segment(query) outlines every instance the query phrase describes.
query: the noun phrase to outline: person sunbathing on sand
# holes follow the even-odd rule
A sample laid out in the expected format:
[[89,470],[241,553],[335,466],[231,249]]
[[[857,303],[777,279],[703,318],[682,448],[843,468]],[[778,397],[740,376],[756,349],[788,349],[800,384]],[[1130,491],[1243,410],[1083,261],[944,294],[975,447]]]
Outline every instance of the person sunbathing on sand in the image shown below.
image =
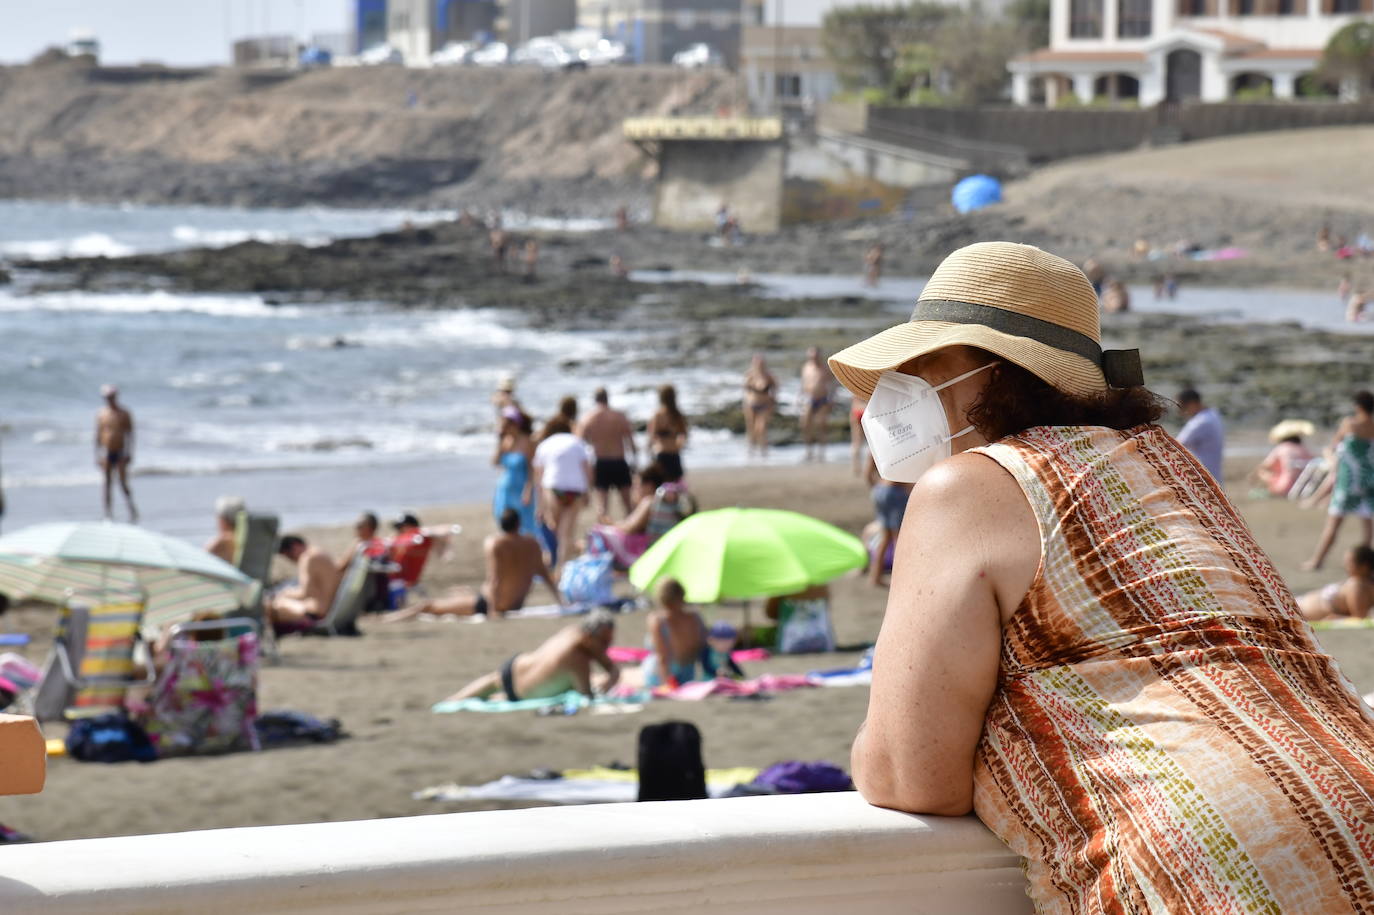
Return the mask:
[[1334,582],[1298,598],[1298,606],[1305,617],[1310,620],[1320,620],[1340,618],[1367,618],[1374,603],[1374,550],[1367,546],[1356,546],[1349,550],[1345,558],[1345,568],[1348,577],[1343,582]]
[[503,614],[522,607],[536,577],[541,578],[560,604],[562,599],[555,586],[538,541],[534,537],[520,533],[521,517],[514,508],[507,508],[500,517],[501,533],[488,537],[483,546],[486,571],[485,581],[477,592],[461,586],[441,597],[416,603],[388,616],[385,622],[392,623],[413,619],[423,613],[443,615]]
[[515,654],[497,670],[476,679],[445,700],[456,701],[473,698],[488,698],[502,692],[509,701],[557,696],[573,689],[590,697],[594,694],[591,671],[593,662],[606,670],[606,678],[596,686],[604,693],[619,681],[620,667],[607,655],[615,632],[615,618],[608,610],[595,610],[582,621],[565,626],[533,651]]

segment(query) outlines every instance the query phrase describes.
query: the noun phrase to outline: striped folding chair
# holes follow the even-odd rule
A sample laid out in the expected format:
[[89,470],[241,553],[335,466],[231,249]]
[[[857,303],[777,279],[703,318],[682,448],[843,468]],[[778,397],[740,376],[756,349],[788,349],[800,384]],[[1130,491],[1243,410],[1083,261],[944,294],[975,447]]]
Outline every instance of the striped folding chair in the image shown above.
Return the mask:
[[56,640],[34,703],[34,714],[41,720],[93,716],[122,707],[128,688],[152,683],[150,663],[145,677],[139,677],[135,657],[144,604],[141,592],[112,592],[72,595],[63,610]]
[[110,595],[105,602],[86,605],[86,637],[85,650],[77,672],[76,693],[67,717],[80,717],[98,714],[122,707],[126,690],[148,679],[137,677],[134,653],[138,640],[144,604],[140,595],[131,599]]

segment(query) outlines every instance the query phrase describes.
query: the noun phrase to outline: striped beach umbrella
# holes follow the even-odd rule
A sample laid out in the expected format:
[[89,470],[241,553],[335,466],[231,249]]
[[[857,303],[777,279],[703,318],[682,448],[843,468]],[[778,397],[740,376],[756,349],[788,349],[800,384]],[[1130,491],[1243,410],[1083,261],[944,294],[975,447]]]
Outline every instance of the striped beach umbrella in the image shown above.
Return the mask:
[[131,525],[110,522],[44,523],[0,537],[0,592],[14,600],[31,599],[63,604],[73,590],[85,596],[124,595],[136,589],[145,597],[143,632],[151,639],[166,625],[187,620],[200,612],[229,613],[240,607],[253,582],[231,565],[186,542]]

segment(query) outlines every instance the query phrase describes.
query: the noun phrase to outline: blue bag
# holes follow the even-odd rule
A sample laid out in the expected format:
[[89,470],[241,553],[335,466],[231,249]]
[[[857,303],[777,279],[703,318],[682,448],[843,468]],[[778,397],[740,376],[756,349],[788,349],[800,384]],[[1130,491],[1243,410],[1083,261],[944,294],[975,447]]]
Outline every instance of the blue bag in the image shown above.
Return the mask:
[[72,724],[65,741],[68,756],[77,760],[113,763],[129,761],[150,762],[158,759],[156,750],[144,729],[121,713],[110,713],[94,717],[79,719]]
[[613,584],[614,562],[611,556],[584,556],[568,561],[564,567],[558,587],[565,599],[571,602],[595,605],[604,605],[614,603]]

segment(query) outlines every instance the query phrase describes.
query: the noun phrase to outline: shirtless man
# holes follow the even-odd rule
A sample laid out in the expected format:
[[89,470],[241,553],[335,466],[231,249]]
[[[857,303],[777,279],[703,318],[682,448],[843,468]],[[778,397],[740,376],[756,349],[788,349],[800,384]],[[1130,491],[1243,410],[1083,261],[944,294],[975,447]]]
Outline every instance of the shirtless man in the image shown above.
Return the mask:
[[388,616],[385,622],[394,623],[413,619],[423,613],[438,615],[493,615],[500,617],[512,610],[522,607],[536,577],[541,578],[560,604],[562,599],[555,586],[538,541],[533,537],[519,533],[521,518],[516,510],[509,508],[502,513],[500,520],[501,533],[489,536],[483,545],[486,571],[484,583],[478,591],[460,587],[443,596],[413,604]]
[[128,479],[128,468],[132,462],[134,439],[134,425],[131,413],[118,403],[118,389],[112,385],[104,385],[100,391],[106,404],[97,414],[95,436],[95,461],[103,472],[103,504],[104,516],[108,521],[112,516],[112,483],[117,475],[133,523],[137,523],[138,514],[134,505]]
[[487,698],[502,692],[509,701],[557,696],[574,689],[590,698],[594,695],[591,672],[593,662],[603,668],[608,676],[596,686],[604,693],[619,680],[619,667],[608,655],[615,629],[614,615],[604,610],[596,610],[580,622],[570,624],[557,632],[535,650],[514,655],[497,670],[475,679],[445,701],[457,701],[473,698]]
[[594,407],[581,421],[575,433],[592,447],[596,457],[593,478],[598,518],[609,516],[610,491],[614,488],[619,494],[623,511],[627,515],[631,509],[631,490],[632,478],[630,462],[626,458],[627,452],[631,460],[637,458],[634,430],[625,414],[609,407],[607,390],[599,387],[594,394]]
[[266,610],[273,625],[289,627],[305,625],[322,619],[327,615],[342,577],[342,570],[322,549],[310,545],[300,536],[288,535],[281,539],[278,553],[297,565],[298,583],[278,591],[266,601]]
[[236,531],[238,515],[244,510],[244,500],[235,496],[222,496],[216,502],[215,506],[217,533],[206,545],[206,551],[226,562],[233,563],[236,551]]
[[828,422],[833,400],[834,378],[823,360],[817,347],[810,347],[807,352],[807,359],[803,366],[801,374],[802,402],[801,422],[803,438],[806,448],[805,460],[824,460],[825,447],[828,439]]

